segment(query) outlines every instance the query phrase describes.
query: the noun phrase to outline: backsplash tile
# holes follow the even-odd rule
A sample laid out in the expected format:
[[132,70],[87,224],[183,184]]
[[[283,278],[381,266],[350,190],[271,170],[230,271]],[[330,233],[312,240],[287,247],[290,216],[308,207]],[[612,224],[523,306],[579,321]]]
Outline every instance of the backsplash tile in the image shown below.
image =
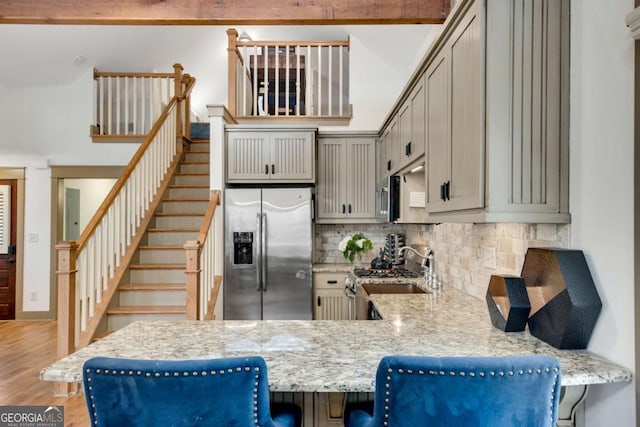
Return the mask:
[[403,233],[407,244],[418,244],[431,246],[435,254],[435,271],[446,286],[453,286],[481,299],[484,299],[490,276],[494,274],[507,274],[519,276],[527,249],[531,247],[549,247],[568,248],[570,233],[570,225],[543,224],[509,224],[441,224],[437,225],[417,224],[350,224],[338,225],[316,224],[315,229],[315,249],[314,258],[316,263],[342,263],[346,261],[336,247],[345,235],[361,232],[371,239],[374,249],[363,258],[363,263],[369,262],[377,253],[377,249],[384,246],[387,233]]

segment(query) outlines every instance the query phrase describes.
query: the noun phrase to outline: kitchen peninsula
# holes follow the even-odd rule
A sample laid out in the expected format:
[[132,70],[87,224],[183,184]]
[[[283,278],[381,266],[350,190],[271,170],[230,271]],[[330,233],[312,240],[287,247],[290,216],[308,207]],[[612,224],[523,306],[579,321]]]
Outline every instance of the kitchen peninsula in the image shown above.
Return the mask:
[[376,367],[381,357],[388,354],[419,354],[439,356],[466,355],[496,356],[516,354],[551,354],[561,361],[563,386],[581,386],[631,381],[630,371],[586,350],[558,350],[531,336],[528,332],[506,333],[492,327],[484,302],[451,287],[433,293],[404,295],[372,295],[371,299],[384,319],[380,321],[162,321],[136,322],[44,369],[40,378],[47,381],[81,382],[81,368],[84,361],[93,356],[162,359],[185,359],[212,358],[260,354],[268,364],[270,389],[274,392],[373,392]]

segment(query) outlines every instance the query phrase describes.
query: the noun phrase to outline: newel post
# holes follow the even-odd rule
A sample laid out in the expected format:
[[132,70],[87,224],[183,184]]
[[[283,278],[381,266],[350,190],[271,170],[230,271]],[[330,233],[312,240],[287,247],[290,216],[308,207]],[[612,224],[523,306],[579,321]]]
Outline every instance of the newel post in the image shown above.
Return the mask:
[[182,111],[182,102],[181,98],[183,94],[183,87],[182,74],[183,68],[181,64],[177,63],[173,65],[174,69],[174,94],[177,98],[176,111],[176,136],[180,141],[183,134]]
[[[58,318],[57,327],[57,359],[64,358],[75,351],[75,337],[76,285],[76,261],[78,249],[78,244],[74,241],[65,241],[55,245],[58,255],[57,275],[58,281],[58,293],[57,314]],[[55,394],[59,396],[73,394],[77,389],[76,383],[63,383],[59,382],[55,384]]]
[[232,116],[237,116],[237,62],[236,43],[238,36],[238,32],[234,29],[227,29],[228,41],[228,103],[227,107]]
[[[192,137],[191,136],[190,114],[191,108],[191,92],[185,97],[184,102],[184,135],[188,138]],[[183,89],[191,82],[192,78],[188,73],[183,76]]]
[[186,254],[186,265],[185,269],[186,283],[186,320],[198,320],[198,310],[200,299],[200,271],[201,271],[199,263],[200,257],[200,250],[201,244],[197,241],[187,241],[183,247],[184,247]]

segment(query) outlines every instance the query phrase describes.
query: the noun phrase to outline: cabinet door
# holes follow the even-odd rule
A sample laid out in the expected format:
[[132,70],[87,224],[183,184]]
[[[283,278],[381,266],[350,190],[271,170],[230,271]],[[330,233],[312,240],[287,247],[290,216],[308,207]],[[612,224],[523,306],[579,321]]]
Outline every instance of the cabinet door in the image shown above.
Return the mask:
[[345,273],[322,272],[324,273],[313,273],[314,295],[314,320],[349,320],[349,314],[348,299],[344,293],[345,281]]
[[446,211],[446,203],[442,198],[443,185],[450,179],[450,116],[449,111],[451,92],[450,93],[449,62],[446,52],[441,52],[426,71],[426,100],[427,156],[426,187],[427,191],[426,200],[428,212]]
[[410,162],[412,141],[412,119],[411,100],[407,99],[401,107],[398,113],[398,138],[396,150],[399,150],[397,155],[398,161],[398,167],[401,168],[405,166]]
[[270,138],[270,158],[269,170],[272,180],[303,181],[313,181],[314,177],[313,134],[305,132],[273,132]]
[[375,163],[375,140],[366,138],[351,138],[346,141],[347,166],[346,192],[347,212],[349,218],[364,218],[368,219],[375,218],[375,174],[376,170]]
[[391,174],[398,171],[400,167],[400,150],[399,146],[400,144],[399,129],[398,124],[395,118],[389,126],[389,130],[386,149],[388,164],[389,168],[388,169]]
[[318,148],[318,176],[316,192],[317,200],[317,215],[318,219],[329,218],[344,218],[346,214],[346,194],[347,166],[346,145],[344,139],[326,138],[328,139],[319,139]]
[[246,132],[230,132],[228,136],[227,165],[227,177],[228,181],[244,181],[249,180],[256,181],[269,180],[269,137],[268,133]]
[[447,203],[447,210],[455,210],[479,208],[484,207],[484,138],[483,111],[483,96],[482,43],[480,18],[476,7],[465,16],[450,39],[451,75],[451,175],[450,199]]
[[376,142],[376,165],[377,169],[376,176],[376,182],[379,183],[383,182],[384,178],[387,176],[386,172],[385,153],[384,136],[379,138]]
[[425,152],[425,128],[426,124],[425,111],[425,79],[421,78],[417,83],[410,96],[411,106],[411,137],[410,156],[409,163],[423,155]]
[[348,313],[348,303],[347,298],[344,294],[344,290],[332,290],[322,289],[316,291],[314,306],[314,320],[349,320]]

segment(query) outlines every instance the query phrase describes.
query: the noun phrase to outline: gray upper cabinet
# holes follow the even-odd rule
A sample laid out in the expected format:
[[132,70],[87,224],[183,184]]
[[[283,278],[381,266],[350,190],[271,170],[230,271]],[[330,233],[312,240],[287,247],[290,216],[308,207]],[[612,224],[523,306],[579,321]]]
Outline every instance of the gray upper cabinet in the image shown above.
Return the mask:
[[[416,75],[424,74],[426,101],[426,168],[425,179],[427,222],[503,222],[570,223],[568,199],[569,59],[569,0],[460,0],[448,18],[442,35],[435,43]],[[404,104],[399,104],[396,115],[400,115]]]
[[426,72],[427,104],[426,112],[427,136],[426,186],[426,207],[429,212],[445,211],[445,188],[446,182],[451,180],[451,145],[450,132],[451,124],[450,105],[451,101],[450,78],[450,57],[442,52],[432,61]]
[[375,222],[375,201],[376,163],[376,141],[374,137],[320,137],[318,143],[318,178],[316,190],[317,222],[331,223],[352,222]]
[[428,140],[427,183],[429,190],[427,200],[427,208],[430,213],[480,208],[484,207],[484,184],[483,173],[484,153],[482,85],[483,79],[482,57],[483,47],[481,32],[482,28],[479,8],[477,3],[463,16],[440,52],[427,70],[428,90],[428,109],[427,118]]
[[262,129],[248,130],[240,128],[227,129],[227,182],[238,183],[246,183],[265,182],[276,183],[280,182],[313,183],[315,179],[315,132],[311,130],[270,130]]
[[400,135],[398,121],[395,116],[385,131],[382,138],[383,143],[382,152],[384,155],[383,159],[384,167],[383,167],[386,172],[386,176],[389,176],[399,169],[400,165]]
[[425,98],[424,79],[420,78],[416,83],[408,97],[400,109],[398,115],[398,126],[399,138],[396,149],[399,149],[398,158],[398,163],[395,169],[400,169],[412,163],[417,159],[424,155],[425,151]]

